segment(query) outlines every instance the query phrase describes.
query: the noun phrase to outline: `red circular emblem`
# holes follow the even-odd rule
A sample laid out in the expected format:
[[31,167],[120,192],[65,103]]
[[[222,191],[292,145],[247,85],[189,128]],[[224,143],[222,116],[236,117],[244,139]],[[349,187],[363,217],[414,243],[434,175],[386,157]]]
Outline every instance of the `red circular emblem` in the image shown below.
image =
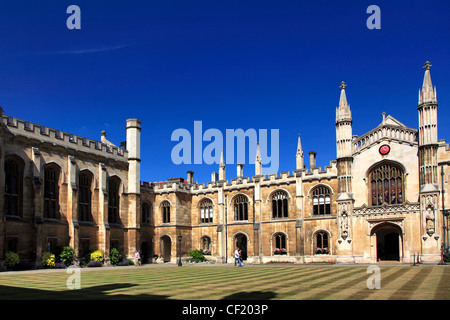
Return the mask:
[[385,155],[389,153],[390,151],[390,147],[388,145],[384,145],[379,148],[379,152],[381,155]]

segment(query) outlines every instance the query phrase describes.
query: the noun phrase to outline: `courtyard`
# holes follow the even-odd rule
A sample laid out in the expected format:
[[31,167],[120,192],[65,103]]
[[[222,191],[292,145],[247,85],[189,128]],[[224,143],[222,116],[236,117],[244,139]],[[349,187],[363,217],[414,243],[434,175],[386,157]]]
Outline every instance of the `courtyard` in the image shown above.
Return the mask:
[[368,289],[367,282],[372,273],[367,273],[368,265],[292,265],[283,264],[249,265],[239,269],[229,265],[209,265],[205,264],[176,266],[165,264],[144,266],[89,268],[80,269],[79,277],[80,289],[68,290],[67,281],[71,275],[64,269],[5,272],[0,273],[0,300],[7,300],[55,300],[77,299],[90,300],[127,299],[164,300],[319,300],[323,299],[340,300],[437,300],[450,299],[450,266],[427,265],[413,266],[398,264],[386,265],[378,264],[381,282],[380,289]]

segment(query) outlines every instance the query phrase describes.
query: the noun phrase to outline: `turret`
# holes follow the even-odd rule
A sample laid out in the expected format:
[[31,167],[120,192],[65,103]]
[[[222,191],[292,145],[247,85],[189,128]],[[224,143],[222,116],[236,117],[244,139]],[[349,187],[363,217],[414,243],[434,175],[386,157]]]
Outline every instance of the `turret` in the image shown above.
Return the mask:
[[141,123],[140,119],[128,119],[126,123],[127,123],[126,132],[127,139],[126,140],[126,145],[128,152],[128,161],[129,165],[128,176],[128,193],[140,194],[140,145]]
[[431,65],[428,60],[423,68],[425,70],[422,88],[419,92],[419,103],[417,108],[419,116],[419,160],[420,182],[421,188],[426,185],[428,185],[427,189],[433,188],[432,185],[437,187],[438,182],[437,165],[437,149],[438,145],[437,128],[437,105],[436,88],[432,86],[430,71]]
[[337,158],[350,157],[352,156],[351,142],[352,140],[352,119],[350,107],[347,101],[345,89],[346,85],[344,81],[342,81],[340,86],[341,90],[340,96],[339,105],[336,110],[336,136],[337,154]]

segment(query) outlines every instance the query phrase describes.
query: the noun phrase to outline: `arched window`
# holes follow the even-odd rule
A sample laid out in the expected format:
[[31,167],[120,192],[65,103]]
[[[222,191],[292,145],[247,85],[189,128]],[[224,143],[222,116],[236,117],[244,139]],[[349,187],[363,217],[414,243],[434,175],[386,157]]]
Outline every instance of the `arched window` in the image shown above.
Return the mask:
[[209,199],[203,199],[200,203],[200,222],[203,223],[212,223],[213,221],[213,205],[211,200]]
[[282,233],[276,233],[274,236],[274,240],[275,248],[274,253],[275,255],[282,254],[287,254],[286,241],[286,235]]
[[151,205],[147,202],[143,202],[145,203],[142,203],[141,212],[142,210],[142,218],[141,222],[144,224],[150,224],[151,222],[151,215],[152,209]]
[[108,221],[109,223],[118,224],[120,223],[120,216],[119,212],[120,204],[120,197],[119,193],[120,187],[121,182],[119,178],[115,177],[112,177],[108,179]]
[[402,169],[398,166],[390,163],[384,163],[372,169],[369,174],[369,185],[370,191],[369,195],[371,206],[379,206],[384,203],[389,204],[400,204],[404,202],[404,191],[403,187],[404,173]]
[[56,164],[51,164],[44,167],[44,217],[52,219],[59,219],[59,181],[60,169]]
[[244,195],[239,195],[235,197],[234,202],[234,209],[235,221],[244,221],[248,220],[248,198]]
[[272,218],[287,218],[288,216],[288,196],[286,192],[282,191],[276,191],[272,196]]
[[88,222],[92,221],[91,208],[91,200],[92,194],[91,190],[92,180],[93,175],[89,171],[85,170],[79,173],[79,181],[78,186],[79,184],[78,199],[78,219],[81,221],[88,221]]
[[164,201],[161,203],[162,221],[164,223],[170,223],[170,204],[168,201]]
[[330,253],[329,248],[329,244],[328,233],[324,231],[318,231],[315,236],[315,243],[316,245],[315,254],[328,254]]
[[331,213],[331,193],[330,188],[329,188],[325,186],[319,186],[314,189],[312,193],[313,195],[313,214],[316,215],[330,215]]
[[23,178],[24,164],[22,160],[18,158],[14,157],[15,158],[8,158],[5,162],[4,166],[5,172],[5,215],[14,216],[21,216],[22,202]]

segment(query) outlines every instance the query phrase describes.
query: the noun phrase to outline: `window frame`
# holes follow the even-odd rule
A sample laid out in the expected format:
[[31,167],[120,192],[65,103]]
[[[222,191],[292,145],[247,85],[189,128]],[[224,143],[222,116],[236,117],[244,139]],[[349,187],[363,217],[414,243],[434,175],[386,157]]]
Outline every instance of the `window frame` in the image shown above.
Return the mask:
[[120,224],[120,192],[121,180],[117,176],[113,176],[108,179],[108,223],[113,224]]
[[288,218],[289,216],[289,196],[287,192],[283,190],[277,190],[271,195],[272,207],[272,219],[281,219]]
[[93,218],[92,217],[92,189],[93,175],[89,170],[84,170],[79,173],[78,178],[78,220],[85,222],[92,222]]
[[171,205],[169,201],[168,200],[164,200],[160,205],[162,217],[162,223],[165,224],[170,224],[171,222],[170,215],[171,215],[170,211]]
[[401,204],[405,203],[405,173],[403,168],[399,165],[389,162],[383,162],[371,168],[367,176],[368,180],[368,198],[370,206],[380,206],[384,204],[390,205]]
[[313,210],[313,216],[317,217],[322,216],[331,216],[331,199],[332,191],[330,187],[324,185],[320,185],[315,187],[311,192],[312,196]]
[[213,223],[213,203],[210,198],[205,198],[200,201],[199,206],[199,211],[200,223],[203,224],[209,224]]
[[59,197],[60,187],[59,182],[61,174],[61,169],[57,164],[52,163],[44,166],[44,194],[43,192],[44,200],[44,218],[49,219],[59,219]]
[[141,223],[144,224],[150,225],[152,221],[152,213],[153,209],[152,204],[148,201],[144,201],[141,206]]
[[233,200],[234,216],[234,221],[248,221],[248,210],[249,202],[248,197],[242,194],[238,194],[240,195],[235,196]]
[[[10,157],[6,157],[4,164],[5,183],[4,196],[4,208],[5,216],[10,216],[23,217],[23,189],[24,167],[25,167],[24,162],[22,159],[16,156],[12,156]],[[13,181],[16,181],[14,186]]]

